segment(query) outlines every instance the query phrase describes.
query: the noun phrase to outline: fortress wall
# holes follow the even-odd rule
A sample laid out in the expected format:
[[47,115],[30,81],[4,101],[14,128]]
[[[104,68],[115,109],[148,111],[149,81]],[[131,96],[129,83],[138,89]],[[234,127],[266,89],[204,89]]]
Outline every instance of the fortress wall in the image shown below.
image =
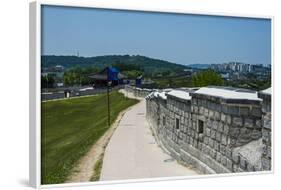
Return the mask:
[[[254,100],[233,100],[223,99],[212,96],[185,92],[191,96],[190,100],[170,95],[166,92],[166,98],[159,96],[150,96],[146,98],[147,110],[147,118],[155,135],[158,140],[158,143],[176,159],[182,163],[194,166],[203,173],[220,173],[239,172],[268,170],[268,167],[261,167],[262,150],[261,137],[266,138],[262,132],[266,130],[261,124],[262,115],[260,101]],[[264,155],[265,160],[269,158],[268,153]],[[267,138],[266,142],[271,141]],[[270,146],[269,142],[265,145]]]
[[262,139],[263,147],[262,162],[262,166],[263,170],[271,170],[271,165],[272,149],[271,136],[272,138],[271,129],[271,94],[267,94],[262,92],[260,94],[259,92],[259,97],[263,99],[262,106]]
[[125,85],[125,90],[130,93],[132,93],[135,97],[139,97],[143,98],[150,94],[153,90],[149,89],[145,89],[132,86],[128,85]]

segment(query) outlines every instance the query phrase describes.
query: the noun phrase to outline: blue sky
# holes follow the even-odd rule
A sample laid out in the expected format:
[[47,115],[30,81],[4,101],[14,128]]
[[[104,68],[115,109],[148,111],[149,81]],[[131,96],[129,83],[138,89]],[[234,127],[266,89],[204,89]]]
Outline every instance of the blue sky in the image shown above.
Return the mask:
[[210,16],[143,12],[80,8],[49,6],[42,7],[42,55],[76,55],[78,50],[80,55],[87,57],[105,55],[142,55],[165,60],[181,64],[208,63],[219,63],[233,61],[238,61],[253,64],[271,64],[271,21],[268,19],[258,19]]

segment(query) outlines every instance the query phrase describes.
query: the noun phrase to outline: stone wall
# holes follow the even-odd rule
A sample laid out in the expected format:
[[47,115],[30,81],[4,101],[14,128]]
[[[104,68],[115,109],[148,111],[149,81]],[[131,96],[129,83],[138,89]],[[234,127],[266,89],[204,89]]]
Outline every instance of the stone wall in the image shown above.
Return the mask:
[[222,173],[271,170],[268,166],[261,167],[261,158],[264,157],[268,161],[269,153],[263,154],[261,136],[263,138],[267,146],[271,146],[269,137],[261,133],[267,129],[262,128],[262,116],[261,101],[257,99],[252,100],[244,99],[228,99],[191,92],[186,92],[186,97],[190,96],[190,98],[183,98],[184,96],[176,96],[171,93],[163,92],[162,96],[152,94],[146,97],[147,111],[147,118],[150,123],[159,144],[171,154],[175,158],[184,164],[190,165],[194,166],[203,173]]
[[144,98],[145,97],[150,94],[153,90],[152,89],[148,89],[140,88],[133,86],[129,85],[125,85],[125,90],[130,93],[131,93],[136,97]]
[[271,133],[271,93],[260,92],[259,95],[259,97],[263,99],[262,106],[262,137],[263,147],[262,162],[262,166],[263,170],[271,170],[271,159],[272,155],[271,138],[272,134]]

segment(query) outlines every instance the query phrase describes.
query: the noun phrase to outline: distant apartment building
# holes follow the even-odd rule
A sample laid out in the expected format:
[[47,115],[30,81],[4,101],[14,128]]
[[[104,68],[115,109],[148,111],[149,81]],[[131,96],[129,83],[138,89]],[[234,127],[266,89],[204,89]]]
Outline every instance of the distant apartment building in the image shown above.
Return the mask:
[[266,67],[261,64],[249,64],[237,62],[228,62],[230,63],[217,64],[213,64],[211,65],[211,69],[213,69],[219,72],[232,72],[247,73],[251,73],[255,72],[258,73],[262,73],[267,72],[271,70],[269,66]]

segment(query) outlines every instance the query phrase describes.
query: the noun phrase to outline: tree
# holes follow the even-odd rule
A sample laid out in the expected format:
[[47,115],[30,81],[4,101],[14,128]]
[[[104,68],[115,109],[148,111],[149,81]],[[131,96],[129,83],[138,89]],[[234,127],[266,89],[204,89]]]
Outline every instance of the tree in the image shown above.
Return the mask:
[[211,85],[220,86],[224,84],[224,82],[220,75],[213,70],[209,69],[208,69],[195,74],[195,75],[192,76],[192,85],[195,87],[199,87]]
[[63,78],[64,80],[64,84],[67,85],[71,86],[76,85],[88,85],[90,84],[90,80],[88,76],[93,73],[97,73],[99,70],[99,69],[92,67],[80,68],[82,67],[75,67],[77,68],[73,68],[65,72]]
[[53,76],[49,74],[45,76],[41,76],[41,84],[42,88],[50,88],[54,87],[55,80]]

